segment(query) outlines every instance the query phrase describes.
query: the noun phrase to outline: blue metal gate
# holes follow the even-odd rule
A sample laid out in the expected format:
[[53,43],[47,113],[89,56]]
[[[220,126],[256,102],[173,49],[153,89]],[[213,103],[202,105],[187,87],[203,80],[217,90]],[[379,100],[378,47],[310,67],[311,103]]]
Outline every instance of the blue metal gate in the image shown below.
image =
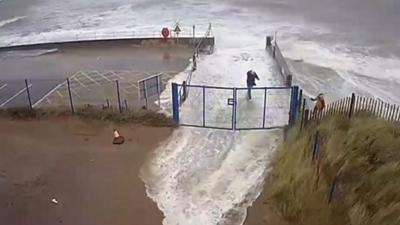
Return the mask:
[[289,125],[293,125],[296,118],[298,103],[298,87],[258,87],[252,88],[252,100],[248,100],[247,96],[248,88],[224,87],[193,85],[183,85],[172,83],[173,120],[181,126],[199,127],[216,129],[235,130],[254,130],[282,128]]

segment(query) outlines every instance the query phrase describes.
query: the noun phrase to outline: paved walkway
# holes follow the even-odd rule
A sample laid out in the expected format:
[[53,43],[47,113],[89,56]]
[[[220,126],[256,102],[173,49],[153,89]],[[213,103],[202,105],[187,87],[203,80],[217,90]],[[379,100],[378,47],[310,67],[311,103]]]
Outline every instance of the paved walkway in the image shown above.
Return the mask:
[[[120,94],[122,102],[125,108],[125,102],[132,107],[136,108],[141,107],[144,103],[139,101],[138,90],[138,81],[156,74],[161,74],[162,81],[165,85],[167,80],[174,76],[178,71],[161,72],[152,74],[148,73],[128,71],[109,71],[105,72],[97,71],[80,71],[69,77],[72,98],[74,105],[78,107],[86,105],[101,106],[109,104],[112,106],[118,106],[116,81],[118,80],[120,87]],[[66,79],[38,79],[27,81],[30,96],[33,107],[61,107],[63,108],[70,107],[70,102]],[[0,108],[25,107],[29,106],[28,92],[26,86],[25,80],[0,80]]]
[[138,97],[138,80],[163,72],[162,77],[164,81],[187,67],[193,51],[188,48],[178,47],[174,48],[138,47],[116,44],[111,46],[93,47],[83,45],[79,48],[74,47],[59,49],[40,49],[36,50],[0,52],[0,68],[2,68],[0,75],[0,108],[21,107],[29,106],[28,96],[25,82],[27,78],[32,105],[36,107],[53,106],[61,107],[70,105],[66,79],[70,78],[71,91],[74,103],[79,106],[88,104],[95,105],[104,105],[108,99],[111,105],[116,105],[116,87],[115,80],[119,80],[121,88],[121,97],[122,101],[126,100],[133,107],[139,107],[143,106]]

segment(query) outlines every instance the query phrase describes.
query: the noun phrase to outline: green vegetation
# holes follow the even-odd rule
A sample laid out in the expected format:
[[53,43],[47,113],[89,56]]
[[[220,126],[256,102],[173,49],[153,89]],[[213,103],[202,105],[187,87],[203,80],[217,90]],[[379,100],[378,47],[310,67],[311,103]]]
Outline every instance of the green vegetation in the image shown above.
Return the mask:
[[164,114],[146,110],[134,111],[125,111],[122,113],[120,113],[116,110],[110,109],[106,109],[102,110],[93,108],[84,108],[78,109],[73,116],[70,111],[64,111],[48,109],[38,109],[30,110],[26,108],[14,108],[0,111],[0,116],[13,119],[44,119],[54,117],[75,116],[84,119],[106,121],[118,123],[135,123],[152,126],[161,127],[167,127],[174,126],[172,119]]
[[[394,124],[366,115],[356,115],[352,120],[338,116],[325,118],[318,124],[312,124],[300,133],[298,128],[289,131],[287,141],[279,148],[274,161],[274,166],[269,183],[268,198],[279,214],[294,224],[317,225],[400,225],[400,128],[398,124]],[[317,129],[320,135],[320,143],[319,160],[312,161],[313,145]],[[328,204],[328,197],[335,176],[338,176],[339,180],[332,202]]]

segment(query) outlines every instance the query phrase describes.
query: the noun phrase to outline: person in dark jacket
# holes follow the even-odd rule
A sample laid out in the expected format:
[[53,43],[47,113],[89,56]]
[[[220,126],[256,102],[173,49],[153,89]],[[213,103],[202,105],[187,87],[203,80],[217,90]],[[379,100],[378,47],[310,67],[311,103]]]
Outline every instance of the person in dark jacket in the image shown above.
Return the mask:
[[252,99],[251,92],[251,88],[252,90],[253,86],[256,86],[255,79],[260,80],[256,72],[252,70],[249,70],[247,73],[247,82],[248,94],[248,98],[249,100]]

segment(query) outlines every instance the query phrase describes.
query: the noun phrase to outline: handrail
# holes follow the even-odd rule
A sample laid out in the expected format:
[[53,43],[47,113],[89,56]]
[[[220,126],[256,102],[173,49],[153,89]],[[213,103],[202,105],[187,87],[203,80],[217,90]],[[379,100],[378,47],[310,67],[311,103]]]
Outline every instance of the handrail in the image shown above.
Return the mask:
[[[197,69],[196,68],[195,64],[198,64],[194,61],[196,61],[196,56],[201,45],[206,38],[210,36],[212,28],[212,24],[210,22],[204,35],[194,49],[194,56],[193,58],[191,70],[190,70],[186,80],[185,81],[186,84],[189,88],[190,86],[191,80],[193,72]],[[179,102],[182,104],[183,102],[181,101],[182,97],[182,94],[184,86],[182,85],[179,90],[178,94],[179,98]],[[186,94],[188,95],[189,93],[189,89],[188,89]]]
[[209,25],[206,31],[204,36],[201,39],[197,45],[194,50],[194,53],[197,54],[200,47],[203,42],[211,33],[212,28],[212,24],[210,22]]

